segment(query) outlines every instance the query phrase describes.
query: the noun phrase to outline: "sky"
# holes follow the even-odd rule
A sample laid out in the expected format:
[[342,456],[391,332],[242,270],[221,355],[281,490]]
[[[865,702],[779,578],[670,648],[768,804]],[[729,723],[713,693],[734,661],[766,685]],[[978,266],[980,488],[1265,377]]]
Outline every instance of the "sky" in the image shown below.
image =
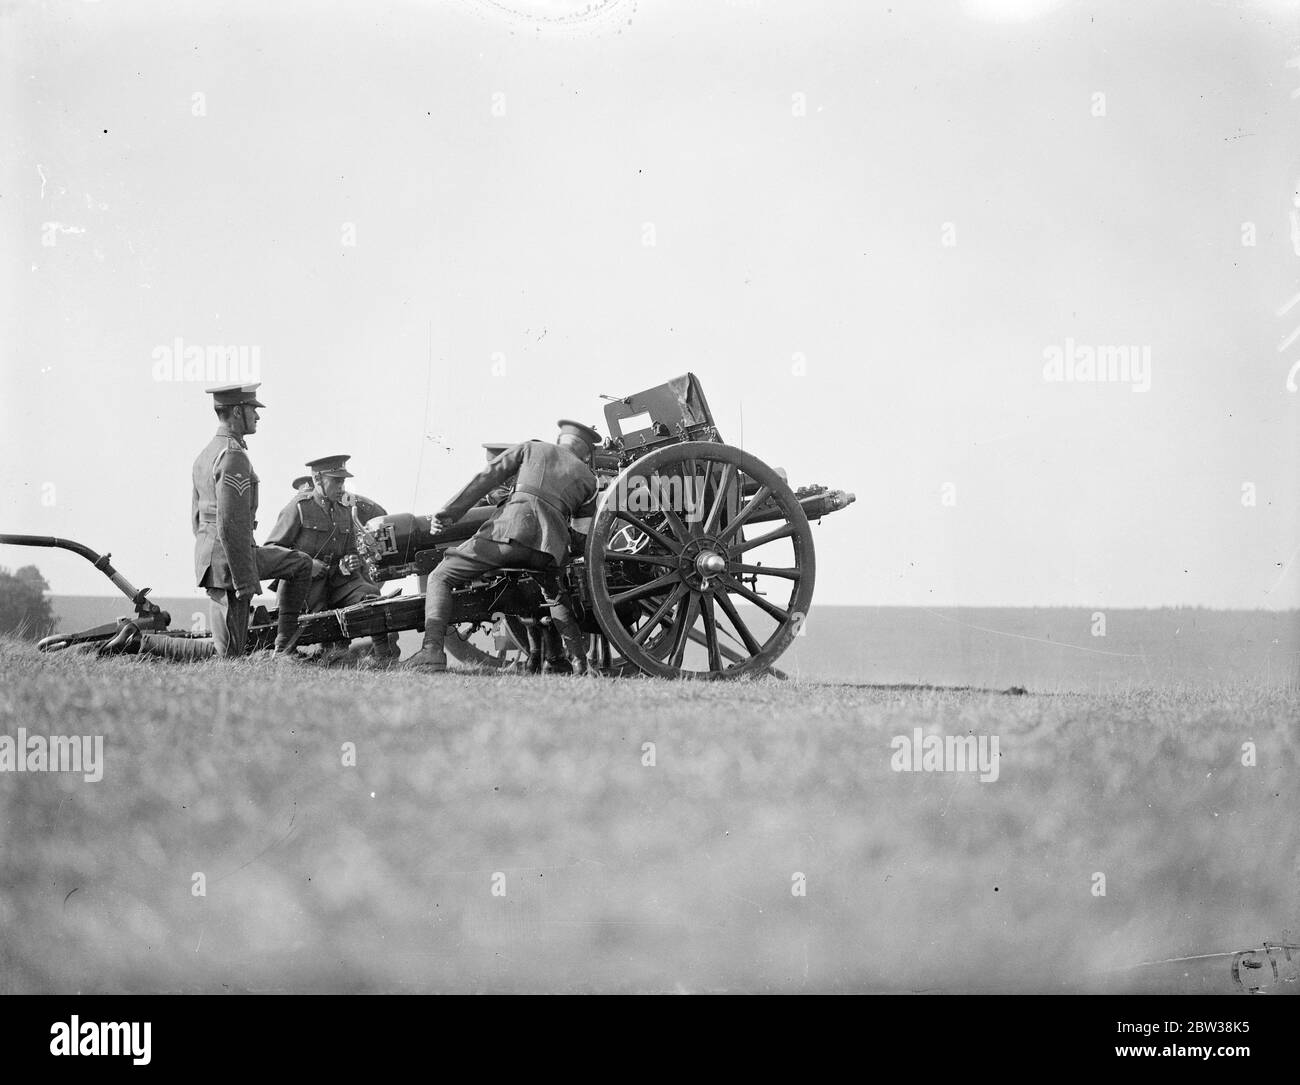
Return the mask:
[[[176,344],[239,350],[268,407],[249,451],[262,483],[261,532],[269,529],[307,459],[350,452],[353,488],[397,511],[432,512],[483,462],[479,442],[550,438],[561,415],[603,425],[600,394],[625,395],[691,370],[702,380],[723,436],[803,483],[820,482],[857,493],[857,503],[817,525],[817,604],[1292,608],[1300,605],[1300,141],[1300,4],[1255,2],[981,0],[941,3],[738,0],[339,2],[52,0],[0,5],[0,532],[60,535],[109,551],[130,579],[162,596],[193,594],[190,466],[216,428],[204,380],[167,368]],[[73,555],[0,546],[0,566],[39,565],[57,594],[111,592],[100,575]]]

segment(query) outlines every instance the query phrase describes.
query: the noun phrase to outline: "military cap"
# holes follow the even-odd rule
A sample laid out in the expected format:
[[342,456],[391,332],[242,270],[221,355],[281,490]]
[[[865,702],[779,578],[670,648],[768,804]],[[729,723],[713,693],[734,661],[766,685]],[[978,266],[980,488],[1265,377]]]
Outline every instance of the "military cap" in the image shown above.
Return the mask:
[[595,429],[576,421],[565,419],[560,419],[557,424],[561,435],[569,435],[577,437],[594,450],[600,446],[601,439],[599,434]]
[[347,470],[345,465],[351,456],[347,454],[322,457],[308,462],[306,466],[314,472],[319,474],[346,478],[353,477],[352,473]]
[[215,406],[231,406],[246,405],[262,408],[266,406],[256,398],[256,391],[260,386],[260,382],[248,384],[231,384],[206,388],[204,393],[213,395]]
[[311,486],[313,482],[312,476],[306,475],[295,478],[292,483],[292,487],[296,491],[306,486]]

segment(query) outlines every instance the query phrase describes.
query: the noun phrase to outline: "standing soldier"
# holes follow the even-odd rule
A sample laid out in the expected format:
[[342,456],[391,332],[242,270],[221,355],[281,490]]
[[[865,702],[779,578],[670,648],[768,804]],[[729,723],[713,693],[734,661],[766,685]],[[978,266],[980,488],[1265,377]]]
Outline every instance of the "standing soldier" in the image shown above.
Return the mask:
[[195,572],[198,583],[210,596],[213,641],[217,656],[243,656],[246,647],[251,600],[261,591],[260,578],[280,578],[276,653],[296,658],[293,647],[297,634],[297,624],[310,580],[311,564],[304,555],[272,545],[258,547],[253,539],[258,501],[258,480],[248,456],[245,438],[256,432],[259,408],[264,408],[255,395],[260,384],[228,385],[204,390],[214,396],[214,409],[220,421],[217,433],[196,459],[192,471],[192,528],[195,535]]
[[586,673],[585,641],[557,579],[569,551],[569,520],[595,498],[598,480],[589,465],[600,436],[588,426],[562,419],[555,444],[532,440],[513,447],[492,460],[430,520],[430,526],[445,528],[458,521],[475,503],[512,476],[517,476],[511,495],[468,541],[447,550],[429,578],[425,607],[424,647],[402,665],[437,672],[447,670],[443,640],[454,609],[453,588],[497,567],[522,567],[538,572],[545,598],[577,673]]
[[[378,587],[366,578],[357,548],[355,510],[359,509],[358,516],[380,507],[367,499],[344,493],[344,479],[352,477],[345,465],[350,455],[334,455],[310,461],[307,465],[312,471],[313,489],[301,491],[283,508],[267,540],[271,543],[301,551],[310,559],[311,577],[306,603],[308,612],[346,607],[381,595]],[[372,639],[376,658],[390,660],[396,656],[396,648],[387,635],[377,635]],[[371,515],[383,515],[382,509]]]

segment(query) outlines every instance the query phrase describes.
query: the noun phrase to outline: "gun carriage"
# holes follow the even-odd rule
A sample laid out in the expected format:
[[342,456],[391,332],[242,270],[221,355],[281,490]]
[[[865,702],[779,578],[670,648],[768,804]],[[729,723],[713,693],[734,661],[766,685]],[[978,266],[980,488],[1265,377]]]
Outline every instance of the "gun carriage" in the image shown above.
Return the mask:
[[[560,574],[582,628],[589,634],[591,664],[605,673],[724,679],[775,673],[775,662],[799,633],[814,596],[815,556],[810,522],[849,505],[855,495],[819,485],[790,489],[783,472],[721,439],[698,378],[690,373],[631,396],[606,398],[604,413],[609,436],[592,464],[600,484],[594,515],[572,531],[571,558]],[[456,590],[449,654],[463,662],[506,667],[526,645],[526,623],[546,619],[541,587],[529,570],[503,569]],[[480,506],[446,530],[432,531],[429,518],[404,512],[373,519],[358,532],[359,548],[372,580],[381,584],[432,572],[448,548],[471,536],[494,509]],[[298,644],[346,642],[356,638],[423,628],[424,594],[392,595],[346,608],[302,615]],[[112,569],[114,580],[136,605],[135,622],[163,631],[170,619]],[[254,613],[249,640],[251,648],[270,647],[275,634],[275,615],[260,608]],[[77,634],[48,636],[40,645],[45,651],[113,636],[116,624]],[[0,542],[66,546],[111,570],[107,558],[62,540],[0,535]],[[489,630],[495,650],[485,650],[474,642]]]

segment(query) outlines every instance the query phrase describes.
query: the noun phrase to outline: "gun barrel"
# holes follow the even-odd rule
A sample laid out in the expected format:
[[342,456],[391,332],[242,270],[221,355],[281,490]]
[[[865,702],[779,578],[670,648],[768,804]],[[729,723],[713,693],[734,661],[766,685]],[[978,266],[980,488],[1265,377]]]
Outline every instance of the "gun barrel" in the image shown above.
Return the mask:
[[[856,501],[855,494],[839,490],[826,490],[798,497],[800,504],[808,520],[814,520],[847,507]],[[778,507],[773,504],[768,507],[762,507],[748,518],[750,523],[769,522],[783,517]]]

